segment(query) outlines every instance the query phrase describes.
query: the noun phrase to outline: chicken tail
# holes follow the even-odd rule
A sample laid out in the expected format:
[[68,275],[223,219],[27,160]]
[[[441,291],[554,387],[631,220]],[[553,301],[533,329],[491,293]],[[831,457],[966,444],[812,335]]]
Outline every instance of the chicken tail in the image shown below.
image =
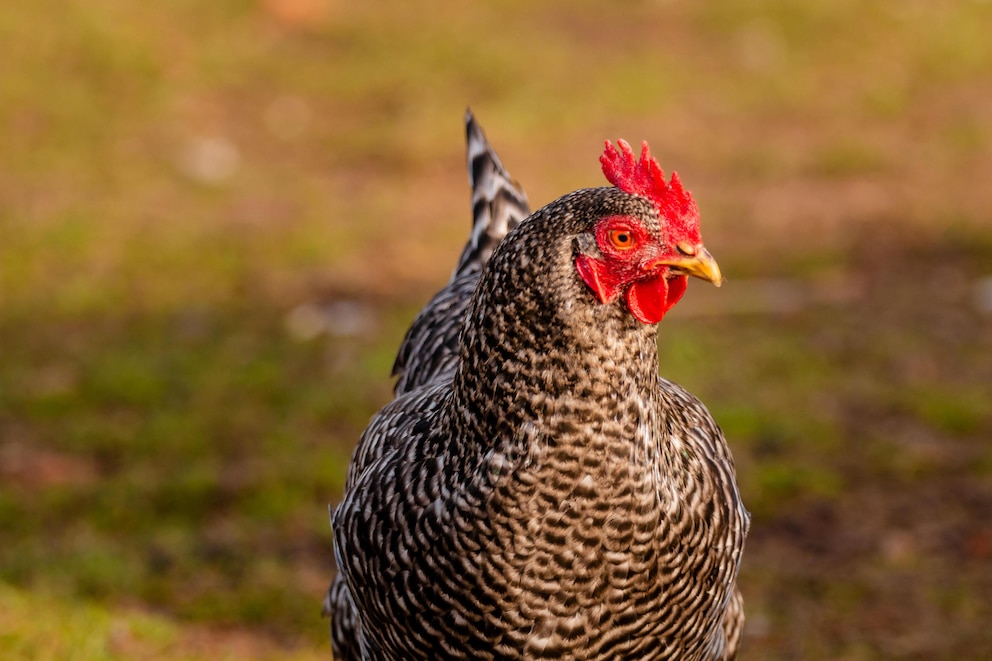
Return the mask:
[[504,236],[530,214],[529,205],[523,188],[513,180],[488,142],[483,131],[471,111],[467,109],[465,118],[467,146],[467,163],[472,194],[473,224],[472,232],[452,276],[452,281],[465,273],[481,269]]

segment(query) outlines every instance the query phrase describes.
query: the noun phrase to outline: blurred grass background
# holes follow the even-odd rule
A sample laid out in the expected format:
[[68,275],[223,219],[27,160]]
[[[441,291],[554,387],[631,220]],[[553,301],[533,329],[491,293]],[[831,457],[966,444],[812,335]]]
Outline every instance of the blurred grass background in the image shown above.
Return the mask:
[[570,190],[603,183],[596,160],[604,138],[648,139],[665,169],[677,169],[700,203],[707,242],[730,280],[719,292],[696,285],[662,328],[662,372],[701,395],[728,433],[754,520],[741,577],[749,614],[743,659],[992,659],[992,412],[992,39],[992,4],[975,0],[635,2],[610,7],[594,2],[344,3],[337,0],[235,0],[135,3],[122,0],[39,0],[0,8],[0,657],[31,659],[329,658],[319,601],[333,570],[326,504],[339,498],[350,451],[370,414],[389,398],[392,354],[415,311],[446,278],[469,228],[461,114],[470,104],[536,207]]

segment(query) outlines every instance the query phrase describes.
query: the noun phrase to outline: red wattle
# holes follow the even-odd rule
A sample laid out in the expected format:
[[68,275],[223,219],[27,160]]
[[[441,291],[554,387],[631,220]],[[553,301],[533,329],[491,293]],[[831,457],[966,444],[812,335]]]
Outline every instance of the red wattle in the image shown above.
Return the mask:
[[688,279],[684,276],[678,276],[669,280],[662,276],[635,282],[627,289],[626,299],[627,307],[638,320],[645,324],[656,324],[660,322],[668,311],[679,301],[685,292]]
[[683,275],[669,279],[667,282],[668,288],[666,310],[672,308],[684,295],[687,287],[688,277]]
[[661,321],[667,309],[667,301],[668,287],[663,276],[639,281],[631,284],[626,293],[626,301],[629,311],[640,321],[645,324],[655,324]]

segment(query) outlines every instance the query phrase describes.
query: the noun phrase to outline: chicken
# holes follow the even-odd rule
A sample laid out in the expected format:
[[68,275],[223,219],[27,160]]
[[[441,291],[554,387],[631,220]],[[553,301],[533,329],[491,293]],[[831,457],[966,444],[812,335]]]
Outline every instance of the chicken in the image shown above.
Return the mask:
[[701,242],[697,205],[674,174],[668,183],[645,143],[639,160],[625,142],[608,143],[600,163],[613,186],[581,190],[562,197],[523,219],[527,204],[469,114],[467,121],[476,224],[451,282],[421,312],[405,339],[394,369],[400,377],[395,399],[374,416],[356,447],[343,498],[331,516],[338,573],[327,596],[336,659],[731,659],[736,653],[744,617],[736,579],[750,518],[738,494],[731,454],[720,429],[697,398],[658,375],[657,324],[685,293],[688,275],[721,284],[720,270]]

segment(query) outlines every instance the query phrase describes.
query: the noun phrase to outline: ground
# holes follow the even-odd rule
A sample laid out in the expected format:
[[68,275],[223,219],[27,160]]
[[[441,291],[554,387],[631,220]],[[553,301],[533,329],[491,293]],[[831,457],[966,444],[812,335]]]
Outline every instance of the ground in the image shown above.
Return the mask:
[[453,267],[469,224],[461,117],[470,104],[535,207],[578,187],[603,184],[596,160],[605,138],[648,139],[665,170],[676,169],[701,206],[703,235],[729,281],[720,290],[695,282],[661,330],[661,371],[699,395],[728,433],[753,521],[741,575],[748,615],[742,659],[983,659],[992,657],[992,522],[992,172],[992,44],[987,37],[989,2],[635,2],[608,12],[589,2],[439,4],[434,12],[394,0],[365,7],[331,0],[232,0],[139,5],[122,0],[46,0],[0,6],[0,348],[0,657],[29,659],[329,658],[319,601],[333,570],[326,505],[339,498],[350,451],[371,413],[390,397],[389,366],[406,324]]

